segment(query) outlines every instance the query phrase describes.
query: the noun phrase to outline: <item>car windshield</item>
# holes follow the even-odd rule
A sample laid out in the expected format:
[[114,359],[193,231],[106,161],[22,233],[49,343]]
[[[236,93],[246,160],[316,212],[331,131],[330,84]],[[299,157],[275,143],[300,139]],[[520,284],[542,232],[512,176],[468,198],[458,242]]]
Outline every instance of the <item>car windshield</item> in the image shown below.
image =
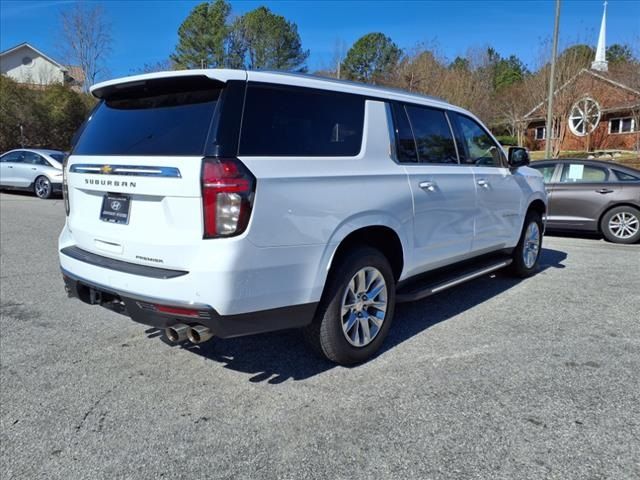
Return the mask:
[[60,153],[50,153],[49,156],[60,163],[62,163],[64,159],[64,154]]

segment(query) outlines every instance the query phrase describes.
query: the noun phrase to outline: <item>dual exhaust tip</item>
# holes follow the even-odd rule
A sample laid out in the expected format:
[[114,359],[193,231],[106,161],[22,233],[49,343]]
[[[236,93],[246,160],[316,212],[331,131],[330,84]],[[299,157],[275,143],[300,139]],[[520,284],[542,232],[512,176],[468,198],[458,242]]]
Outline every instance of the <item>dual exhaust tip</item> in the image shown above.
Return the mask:
[[177,324],[165,329],[165,335],[171,342],[176,343],[182,342],[188,340],[192,343],[197,344],[205,342],[213,337],[213,333],[208,327],[201,325],[190,326],[185,324]]

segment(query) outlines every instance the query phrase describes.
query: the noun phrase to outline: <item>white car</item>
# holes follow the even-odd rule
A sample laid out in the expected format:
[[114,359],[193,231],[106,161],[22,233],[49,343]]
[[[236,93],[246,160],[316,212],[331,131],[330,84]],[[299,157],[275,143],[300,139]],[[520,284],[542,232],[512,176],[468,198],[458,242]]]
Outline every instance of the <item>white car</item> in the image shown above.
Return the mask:
[[69,295],[128,314],[135,321],[165,329],[169,340],[201,342],[215,336],[225,338],[289,328],[302,328],[311,346],[335,363],[350,364],[365,361],[380,347],[390,327],[396,302],[419,299],[508,265],[520,277],[535,273],[541,249],[547,200],[541,174],[529,167],[525,149],[512,148],[508,159],[496,140],[471,113],[437,99],[363,85],[294,74],[228,70],[196,70],[148,74],[100,83],[90,90],[101,102],[83,127],[65,167],[65,200],[68,218],[59,240],[61,268]]
[[65,153],[60,151],[41,149],[16,149],[7,152],[0,156],[0,187],[33,191],[39,198],[46,199],[50,198],[52,194],[62,192],[62,166]]

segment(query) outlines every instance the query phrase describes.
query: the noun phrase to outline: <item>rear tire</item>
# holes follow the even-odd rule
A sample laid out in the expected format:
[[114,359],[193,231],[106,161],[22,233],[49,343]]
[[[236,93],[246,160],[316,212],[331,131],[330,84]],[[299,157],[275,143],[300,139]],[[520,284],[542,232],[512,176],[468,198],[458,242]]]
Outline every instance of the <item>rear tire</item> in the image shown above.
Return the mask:
[[526,216],[520,239],[512,254],[513,262],[511,265],[511,271],[516,277],[525,278],[531,276],[538,270],[542,246],[543,228],[541,215],[535,211],[529,211]]
[[37,197],[41,199],[49,199],[52,194],[52,187],[51,183],[47,177],[43,176],[38,176],[34,182],[34,192]]
[[363,362],[371,357],[382,345],[391,325],[395,307],[395,279],[389,262],[380,251],[369,247],[359,247],[348,252],[332,270],[329,275],[324,293],[312,324],[304,329],[305,340],[315,351],[333,362],[343,365],[351,365]]
[[640,241],[640,211],[634,207],[628,206],[619,206],[612,209],[605,213],[600,223],[600,228],[603,235],[609,242],[624,244],[632,244]]

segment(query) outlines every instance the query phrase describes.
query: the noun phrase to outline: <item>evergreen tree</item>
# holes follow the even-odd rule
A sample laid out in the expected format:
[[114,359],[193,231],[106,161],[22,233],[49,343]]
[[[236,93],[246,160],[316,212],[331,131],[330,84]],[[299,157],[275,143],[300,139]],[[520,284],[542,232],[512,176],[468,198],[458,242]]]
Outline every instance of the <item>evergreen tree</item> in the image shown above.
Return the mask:
[[268,69],[292,71],[306,71],[305,63],[310,51],[302,49],[301,40],[295,23],[287,21],[284,17],[275,14],[265,7],[261,6],[237,19],[232,26],[229,38],[229,52],[228,65],[237,67],[244,66],[250,69]]
[[631,49],[628,45],[624,44],[613,44],[606,49],[606,58],[611,64],[632,63],[636,61],[634,57],[633,53]]
[[216,0],[212,2],[205,2],[196,6],[180,26],[178,32],[179,40],[176,50],[171,59],[177,68],[212,68],[225,66],[227,39],[229,32],[227,22],[231,9],[230,5],[224,0]]
[[369,33],[358,39],[347,53],[341,69],[345,77],[354,80],[370,83],[378,83],[383,81],[391,75],[398,64],[402,53],[396,44],[388,37],[381,33]]

